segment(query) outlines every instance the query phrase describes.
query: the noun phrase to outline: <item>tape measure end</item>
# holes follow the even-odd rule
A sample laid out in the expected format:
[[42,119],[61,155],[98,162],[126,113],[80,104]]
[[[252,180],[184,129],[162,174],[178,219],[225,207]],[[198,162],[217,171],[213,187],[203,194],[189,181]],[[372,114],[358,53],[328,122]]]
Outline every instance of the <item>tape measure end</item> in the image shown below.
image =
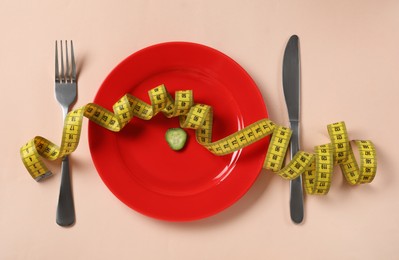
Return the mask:
[[51,171],[47,171],[47,172],[34,178],[35,181],[40,182],[54,175],[53,174]]

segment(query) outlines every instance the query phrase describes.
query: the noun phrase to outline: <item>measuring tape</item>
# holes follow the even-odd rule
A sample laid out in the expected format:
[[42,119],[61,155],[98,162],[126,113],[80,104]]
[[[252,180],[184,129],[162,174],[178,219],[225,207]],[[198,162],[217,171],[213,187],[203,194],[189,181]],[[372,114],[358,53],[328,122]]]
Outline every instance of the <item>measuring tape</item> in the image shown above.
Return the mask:
[[36,136],[19,149],[23,163],[30,174],[36,181],[40,181],[52,175],[41,159],[56,160],[72,153],[77,148],[81,132],[83,116],[111,131],[118,132],[134,117],[149,120],[161,111],[168,118],[179,117],[180,127],[195,129],[197,142],[210,152],[218,156],[225,155],[241,149],[271,134],[271,139],[263,166],[263,168],[274,172],[283,178],[289,180],[294,179],[303,174],[305,190],[309,194],[327,194],[330,188],[334,165],[339,165],[343,174],[348,182],[353,185],[371,182],[375,177],[377,165],[375,147],[371,141],[353,141],[359,151],[360,167],[357,162],[347,132],[344,121],[328,125],[327,129],[332,143],[316,146],[313,153],[299,151],[288,164],[284,167],[285,157],[292,133],[289,128],[277,125],[268,119],[262,119],[222,139],[212,142],[212,130],[213,114],[212,107],[207,105],[194,103],[192,90],[176,91],[174,100],[163,84],[148,91],[151,105],[129,94],[125,95],[113,105],[113,112],[93,103],[88,104],[67,114],[64,123],[61,145],[60,147],[40,136]]

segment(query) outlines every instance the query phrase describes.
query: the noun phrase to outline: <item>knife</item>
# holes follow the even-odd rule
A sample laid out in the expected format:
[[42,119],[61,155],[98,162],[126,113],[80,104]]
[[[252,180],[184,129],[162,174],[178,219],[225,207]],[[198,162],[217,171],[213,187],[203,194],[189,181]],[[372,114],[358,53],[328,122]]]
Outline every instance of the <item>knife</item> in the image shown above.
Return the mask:
[[[283,89],[289,117],[290,127],[293,131],[291,139],[290,148],[291,160],[299,149],[299,130],[300,92],[300,68],[299,45],[299,39],[297,35],[292,35],[289,40],[286,47],[283,62]],[[290,215],[293,222],[297,224],[302,222],[304,215],[303,196],[302,177],[301,175],[295,179],[290,181]]]

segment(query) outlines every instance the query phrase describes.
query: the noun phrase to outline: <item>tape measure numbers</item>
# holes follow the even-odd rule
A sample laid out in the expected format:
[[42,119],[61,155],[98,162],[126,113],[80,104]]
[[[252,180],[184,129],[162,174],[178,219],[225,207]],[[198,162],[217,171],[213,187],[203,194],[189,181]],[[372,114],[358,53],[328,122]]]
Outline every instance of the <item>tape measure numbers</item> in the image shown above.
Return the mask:
[[220,156],[228,154],[241,149],[271,134],[271,139],[264,163],[263,168],[274,172],[286,180],[294,179],[303,173],[305,190],[309,194],[327,194],[331,185],[332,174],[334,165],[339,165],[347,181],[352,185],[371,182],[375,178],[377,164],[375,147],[371,141],[353,141],[359,150],[360,168],[358,165],[354,155],[344,122],[333,123],[327,126],[330,137],[331,143],[314,147],[314,153],[299,151],[287,165],[283,167],[292,132],[289,128],[277,125],[268,119],[262,119],[222,139],[212,142],[212,130],[213,114],[212,107],[207,105],[194,103],[192,90],[176,91],[174,100],[163,84],[148,91],[151,105],[129,94],[125,95],[113,105],[113,112],[106,109],[96,104],[90,103],[78,109],[69,112],[65,119],[60,147],[43,137],[36,136],[19,149],[23,163],[30,174],[36,181],[40,181],[52,175],[43,162],[42,158],[49,160],[56,160],[72,153],[77,148],[81,133],[83,116],[111,131],[118,132],[134,117],[149,120],[161,111],[167,118],[179,117],[180,127],[195,129],[197,142],[213,154]]

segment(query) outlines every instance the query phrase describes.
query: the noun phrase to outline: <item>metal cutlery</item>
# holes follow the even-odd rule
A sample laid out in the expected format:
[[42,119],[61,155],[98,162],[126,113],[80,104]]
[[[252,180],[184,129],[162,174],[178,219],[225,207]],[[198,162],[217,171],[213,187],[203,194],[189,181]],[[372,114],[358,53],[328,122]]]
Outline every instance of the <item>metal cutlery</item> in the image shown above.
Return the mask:
[[[290,148],[291,160],[299,149],[299,131],[300,119],[299,115],[300,109],[300,67],[299,44],[299,39],[297,35],[292,35],[287,44],[284,55],[283,64],[283,87],[285,99],[288,111],[290,126],[293,132],[292,134]],[[295,179],[290,181],[290,215],[293,222],[297,224],[302,223],[304,216],[304,209],[302,176],[300,176]]]
[[[73,44],[70,40],[70,61],[69,63],[68,42],[65,40],[65,51],[64,53],[63,42],[60,40],[60,53],[58,53],[58,45],[56,40],[55,49],[55,95],[62,108],[63,118],[64,119],[75,101],[77,96],[77,86],[76,67],[74,55]],[[56,221],[59,226],[71,226],[75,221],[75,211],[71,183],[70,174],[69,159],[66,155],[62,160],[61,173],[61,180],[59,197],[56,216]],[[59,63],[58,56],[60,56],[61,67],[59,67]],[[65,57],[65,65],[64,62],[64,55]]]

